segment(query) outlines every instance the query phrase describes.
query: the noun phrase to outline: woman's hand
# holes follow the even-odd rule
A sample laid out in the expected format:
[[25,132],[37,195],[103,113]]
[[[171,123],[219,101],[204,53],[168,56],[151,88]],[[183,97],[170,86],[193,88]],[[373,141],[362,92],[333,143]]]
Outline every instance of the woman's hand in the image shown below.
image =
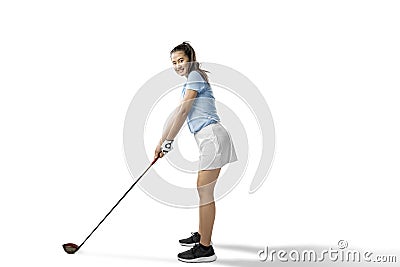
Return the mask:
[[163,144],[159,143],[156,148],[155,151],[154,159],[155,158],[161,158],[164,156],[164,152],[163,154],[161,150],[161,145]]
[[173,140],[165,140],[162,142],[160,141],[155,150],[155,153],[154,158],[162,158],[162,157],[173,149],[172,142],[173,144]]
[[172,150],[173,148],[172,144],[174,140],[164,140],[161,146],[161,150],[163,154],[166,154]]

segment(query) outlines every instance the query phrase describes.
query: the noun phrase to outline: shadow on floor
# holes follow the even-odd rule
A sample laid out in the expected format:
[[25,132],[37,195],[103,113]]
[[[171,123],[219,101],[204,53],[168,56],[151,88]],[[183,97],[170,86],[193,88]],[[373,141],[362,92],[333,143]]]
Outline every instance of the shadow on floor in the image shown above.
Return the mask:
[[[330,246],[311,245],[309,246],[286,246],[270,247],[270,254],[272,249],[276,251],[282,250],[287,252],[286,258],[288,258],[287,262],[279,261],[276,255],[272,262],[270,257],[265,261],[260,261],[257,252],[266,247],[260,246],[232,244],[214,244],[218,260],[210,264],[217,265],[239,267],[257,267],[261,266],[270,267],[294,266],[298,267],[313,266],[361,266],[366,264],[370,267],[387,266],[397,266],[398,263],[388,263],[364,262],[361,258],[361,262],[346,262],[338,261],[334,262],[330,260],[328,255],[325,255],[325,259],[323,262],[305,261],[297,261],[297,262],[290,260],[288,255],[291,251],[295,250],[301,254],[304,250],[313,250],[316,252],[317,258],[320,257],[322,251],[330,248],[337,249],[337,248]],[[121,254],[106,252],[90,252],[87,251],[78,253],[87,256],[114,258],[129,260],[150,261],[163,263],[181,263],[175,257],[165,258],[159,258],[152,256],[148,256],[128,254]],[[387,252],[374,252],[374,255],[397,255],[397,262],[400,261],[400,252],[392,252],[391,253]],[[218,256],[218,250],[225,250],[229,252],[230,257],[222,257]],[[235,252],[242,254],[235,257]],[[249,255],[244,257],[243,253]],[[362,253],[363,253],[363,250],[358,250]],[[355,247],[353,250],[357,250]]]
[[[265,261],[260,261],[257,252],[266,248],[262,246],[258,246],[227,244],[216,244],[215,247],[216,250],[222,249],[232,251],[232,258],[226,258],[219,257],[214,264],[218,265],[227,266],[253,267],[264,266],[268,267],[285,266],[285,267],[290,266],[303,267],[311,265],[312,266],[361,266],[366,264],[369,266],[382,266],[383,263],[371,262],[364,262],[361,257],[361,262],[352,262],[353,258],[348,262],[339,260],[335,262],[330,260],[328,254],[325,254],[325,260],[321,262],[307,261],[292,261],[288,255],[291,251],[295,250],[301,253],[306,250],[313,250],[316,252],[317,258],[320,258],[323,250],[326,250],[332,247],[332,249],[338,249],[331,246],[291,246],[269,247],[270,251],[272,249],[276,251],[283,250],[287,252],[285,257],[289,260],[286,262],[279,261],[276,255],[272,262],[270,257]],[[248,253],[250,257],[235,258],[235,252]],[[399,253],[379,253],[382,255],[399,255]],[[397,263],[386,263],[385,266],[395,266]],[[357,250],[362,253],[363,253],[363,250]],[[396,258],[400,261],[400,257]]]

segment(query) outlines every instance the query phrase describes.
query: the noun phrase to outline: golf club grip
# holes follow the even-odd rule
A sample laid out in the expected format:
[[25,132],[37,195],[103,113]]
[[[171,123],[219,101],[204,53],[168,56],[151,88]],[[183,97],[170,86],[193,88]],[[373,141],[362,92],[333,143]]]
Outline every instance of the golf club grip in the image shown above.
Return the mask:
[[147,168],[139,177],[131,186],[125,193],[112,208],[100,222],[86,238],[77,249],[78,251],[83,245],[97,229],[103,222],[111,213],[132,189],[144,175],[159,158],[160,157],[156,157],[152,162]]

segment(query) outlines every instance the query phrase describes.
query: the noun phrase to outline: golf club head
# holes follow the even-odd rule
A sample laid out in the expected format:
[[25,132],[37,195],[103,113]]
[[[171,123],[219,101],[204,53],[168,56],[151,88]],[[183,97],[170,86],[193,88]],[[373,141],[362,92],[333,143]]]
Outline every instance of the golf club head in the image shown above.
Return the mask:
[[73,243],[65,243],[67,244],[63,244],[63,248],[65,252],[69,254],[74,254],[77,250],[78,252],[79,246]]

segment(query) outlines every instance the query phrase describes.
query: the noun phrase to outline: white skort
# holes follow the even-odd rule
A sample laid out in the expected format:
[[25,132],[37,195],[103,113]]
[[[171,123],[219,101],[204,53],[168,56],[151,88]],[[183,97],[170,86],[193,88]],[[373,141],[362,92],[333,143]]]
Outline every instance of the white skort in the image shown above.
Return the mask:
[[210,170],[220,168],[224,166],[225,164],[237,161],[237,157],[234,145],[231,137],[229,133],[221,123],[217,121],[217,123],[210,124],[203,128],[198,132],[194,134],[195,139],[199,148],[199,170]]

